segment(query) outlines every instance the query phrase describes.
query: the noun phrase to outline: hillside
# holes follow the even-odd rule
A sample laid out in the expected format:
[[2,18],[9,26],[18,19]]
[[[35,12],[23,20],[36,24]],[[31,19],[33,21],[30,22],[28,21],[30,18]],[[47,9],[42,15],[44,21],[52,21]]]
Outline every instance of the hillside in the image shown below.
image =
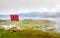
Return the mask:
[[[53,26],[57,23],[56,22],[47,20],[22,20],[18,22],[14,21],[10,22],[12,21],[2,23],[2,25],[0,26],[7,25],[9,26],[11,23],[12,26],[15,25],[15,27],[19,26],[20,27],[20,31],[17,31],[17,28],[12,27],[13,28],[7,29],[9,30],[0,29],[0,35],[1,33],[0,37],[3,38],[13,38],[11,37],[16,38],[60,38],[59,34],[60,35],[59,33],[58,35],[55,31],[54,33],[54,30],[50,31],[51,30],[47,31],[49,30],[45,31],[44,31],[40,28],[46,27],[49,26],[47,27]],[[16,31],[18,32],[13,32],[9,31],[12,30],[13,29]],[[47,25],[48,26],[46,26],[46,25]],[[35,29],[37,30],[34,30]],[[41,29],[41,30],[40,31],[40,29]],[[8,34],[8,35],[7,36],[7,34]]]

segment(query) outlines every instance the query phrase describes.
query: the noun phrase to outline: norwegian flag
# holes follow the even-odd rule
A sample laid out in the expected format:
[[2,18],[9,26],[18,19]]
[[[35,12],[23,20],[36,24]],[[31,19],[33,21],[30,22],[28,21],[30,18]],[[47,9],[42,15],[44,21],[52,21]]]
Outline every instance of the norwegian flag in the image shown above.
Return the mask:
[[17,15],[10,15],[11,22],[12,21],[19,21],[19,16]]

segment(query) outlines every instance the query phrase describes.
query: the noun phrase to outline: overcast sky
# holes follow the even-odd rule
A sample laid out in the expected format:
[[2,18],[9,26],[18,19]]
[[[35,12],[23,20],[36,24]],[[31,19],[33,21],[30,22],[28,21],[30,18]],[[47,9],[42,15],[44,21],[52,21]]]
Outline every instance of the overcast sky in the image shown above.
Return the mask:
[[27,13],[25,12],[32,12],[30,11],[36,12],[34,11],[39,12],[56,12],[56,11],[60,12],[60,0],[0,0],[0,14],[6,13],[4,14],[13,13],[19,13],[17,12],[21,13],[23,12]]

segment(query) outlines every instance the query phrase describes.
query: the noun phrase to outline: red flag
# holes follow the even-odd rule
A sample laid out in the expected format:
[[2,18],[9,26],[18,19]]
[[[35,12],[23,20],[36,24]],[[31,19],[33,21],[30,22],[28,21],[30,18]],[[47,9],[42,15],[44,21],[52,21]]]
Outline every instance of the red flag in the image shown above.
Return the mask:
[[17,15],[10,15],[11,22],[12,21],[19,21],[19,16]]

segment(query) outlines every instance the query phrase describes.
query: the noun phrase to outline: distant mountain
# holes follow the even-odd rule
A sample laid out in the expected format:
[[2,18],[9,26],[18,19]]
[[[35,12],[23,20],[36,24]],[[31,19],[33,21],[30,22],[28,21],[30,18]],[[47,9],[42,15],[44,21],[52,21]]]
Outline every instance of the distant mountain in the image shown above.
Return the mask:
[[7,17],[11,15],[9,15],[0,15],[0,17]]
[[36,12],[33,12],[29,13],[20,13],[19,15],[23,17],[35,17],[40,16],[40,14]]
[[6,22],[8,20],[1,20],[0,18],[0,22]]
[[19,16],[24,17],[40,17],[49,18],[49,17],[53,18],[60,17],[60,12],[53,13],[49,13],[45,12],[44,13],[36,12],[31,12],[29,13],[20,13]]
[[[60,17],[60,12],[51,13],[43,12],[44,13],[36,12],[30,12],[28,13],[19,13],[18,15],[21,17],[38,17],[49,18],[55,18]],[[9,17],[11,15],[0,15],[0,17]]]

